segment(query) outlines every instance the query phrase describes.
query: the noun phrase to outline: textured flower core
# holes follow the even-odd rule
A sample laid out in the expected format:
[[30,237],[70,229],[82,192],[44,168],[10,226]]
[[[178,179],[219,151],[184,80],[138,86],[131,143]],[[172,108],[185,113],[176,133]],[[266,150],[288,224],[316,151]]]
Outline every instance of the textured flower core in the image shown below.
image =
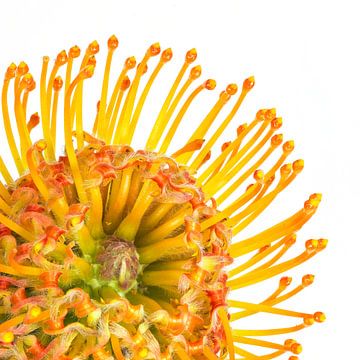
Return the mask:
[[[240,239],[241,231],[257,218],[303,169],[303,160],[284,163],[294,148],[294,141],[283,142],[283,135],[276,133],[282,124],[274,109],[259,110],[252,122],[238,126],[236,138],[223,144],[219,153],[210,164],[211,150],[235,115],[254,84],[254,77],[247,78],[232,109],[210,137],[210,127],[239,88],[234,84],[228,85],[210,110],[181,148],[170,156],[166,154],[174,136],[195,98],[204,90],[213,90],[217,84],[213,79],[206,80],[187,95],[189,88],[201,75],[201,66],[188,67],[198,58],[195,49],[187,51],[184,63],[171,87],[142,150],[134,150],[131,145],[144,103],[159,72],[172,58],[171,48],[161,52],[158,44],[151,45],[136,68],[135,57],[127,58],[110,94],[109,87],[111,62],[119,41],[113,35],[109,40],[104,76],[92,134],[83,129],[83,87],[94,72],[99,45],[95,41],[88,46],[76,76],[72,76],[74,61],[81,53],[77,46],[58,54],[52,70],[48,72],[49,58],[44,56],[40,84],[40,114],[27,115],[28,96],[35,88],[35,82],[26,63],[11,64],[5,74],[2,98],[4,128],[18,174],[15,181],[0,156],[0,173],[7,184],[0,183],[0,359],[79,359],[107,360],[153,359],[160,360],[271,359],[283,355],[292,360],[301,352],[301,345],[293,339],[283,339],[282,343],[263,340],[264,336],[287,334],[326,319],[323,313],[308,314],[275,307],[313,283],[314,275],[304,275],[301,284],[290,290],[291,277],[282,277],[276,290],[260,302],[253,303],[230,299],[231,291],[259,283],[301,264],[326,247],[327,240],[306,240],[304,251],[296,257],[280,261],[296,240],[296,233],[313,215],[321,199],[321,194],[312,194],[299,210],[281,222],[247,239]],[[261,312],[300,319],[300,323],[283,328],[259,329],[241,329],[241,320]],[[57,157],[56,143],[58,104],[63,88],[65,153]],[[148,69],[148,62],[158,54],[161,58],[140,92],[140,84]],[[14,115],[9,110],[9,85],[14,81]],[[33,129],[41,124],[44,140],[32,141]],[[270,159],[280,147],[280,156],[272,164]],[[252,174],[255,181],[246,184]],[[64,69],[64,81],[59,74]],[[131,80],[127,75],[135,71]],[[188,71],[188,80],[182,80]]]

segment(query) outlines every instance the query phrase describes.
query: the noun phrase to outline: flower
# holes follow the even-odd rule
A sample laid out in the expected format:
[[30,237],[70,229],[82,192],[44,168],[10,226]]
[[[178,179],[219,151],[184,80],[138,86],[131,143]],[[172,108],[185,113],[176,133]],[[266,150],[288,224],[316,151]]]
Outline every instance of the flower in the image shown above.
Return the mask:
[[[212,78],[199,85],[186,97],[189,86],[202,75],[200,65],[190,68],[197,58],[196,49],[190,50],[163,104],[143,149],[134,151],[131,145],[142,109],[152,85],[161,69],[172,57],[171,48],[161,52],[159,44],[151,45],[136,68],[135,57],[127,58],[111,94],[109,88],[111,62],[119,41],[113,35],[108,41],[108,50],[101,92],[92,134],[83,129],[83,87],[94,72],[99,45],[95,40],[85,50],[78,73],[73,77],[73,67],[81,52],[77,46],[59,53],[50,71],[48,57],[44,57],[40,79],[40,114],[27,115],[27,103],[30,92],[35,89],[35,82],[26,63],[11,64],[6,71],[2,95],[4,129],[19,177],[15,181],[1,158],[0,171],[7,184],[0,185],[0,359],[182,359],[271,359],[289,352],[292,360],[301,352],[301,345],[291,338],[279,343],[262,340],[262,336],[286,334],[325,320],[323,312],[310,314],[287,310],[277,306],[312,283],[315,276],[305,274],[301,284],[290,290],[291,277],[282,277],[276,290],[260,302],[246,302],[232,298],[231,291],[255,284],[280,274],[306,261],[326,247],[326,239],[307,240],[302,254],[288,260],[280,260],[295,242],[297,232],[314,214],[321,199],[321,194],[312,194],[299,211],[277,224],[247,239],[236,236],[264,211],[282,190],[286,188],[303,169],[303,160],[284,163],[294,148],[294,141],[283,142],[283,135],[276,133],[282,124],[274,109],[259,110],[253,121],[238,128],[236,138],[222,145],[220,154],[210,161],[210,152],[254,85],[254,77],[246,78],[239,92],[235,84],[228,85],[203,120],[175,153],[167,156],[168,147],[190,105],[203,90],[213,90],[217,84]],[[267,313],[299,319],[298,323],[289,327],[269,329],[243,329],[241,319],[259,313]],[[238,91],[240,94],[230,112],[211,136],[207,132],[222,109]],[[63,106],[65,153],[56,157],[58,117]],[[142,91],[138,89],[143,76],[156,55],[159,60]],[[10,85],[15,89],[13,98],[16,126],[12,125],[8,95]],[[32,131],[41,123],[44,139],[33,142]],[[273,164],[268,158],[275,152],[281,153]],[[63,91],[64,105],[57,104]],[[244,185],[252,174],[253,184]],[[64,69],[64,79],[58,75]]]

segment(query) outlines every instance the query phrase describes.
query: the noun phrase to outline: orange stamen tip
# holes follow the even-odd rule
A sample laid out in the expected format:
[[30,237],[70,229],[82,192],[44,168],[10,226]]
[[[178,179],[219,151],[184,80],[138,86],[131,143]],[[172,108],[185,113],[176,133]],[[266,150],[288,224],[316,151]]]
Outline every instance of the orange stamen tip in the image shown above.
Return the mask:
[[277,147],[275,146],[279,146],[282,143],[283,139],[283,135],[281,134],[278,134],[274,135],[271,139],[271,145]]
[[265,121],[266,117],[265,119],[265,114],[267,110],[265,109],[261,109],[257,111],[256,116],[256,120],[259,121]]
[[283,165],[282,165],[280,169],[280,172],[281,176],[287,176],[291,173],[292,167],[292,165],[288,163]]
[[227,149],[229,145],[230,147],[231,141],[229,141],[224,143],[223,143],[221,147],[221,150],[222,152],[226,150],[226,147]]
[[308,316],[304,317],[303,321],[304,325],[308,326],[312,326],[313,325],[315,321],[314,316],[310,315],[312,316]]
[[281,116],[276,118],[271,121],[271,127],[273,130],[277,130],[277,129],[281,128],[281,127],[283,123]]
[[28,74],[29,69],[28,65],[23,61],[21,61],[17,68],[17,74],[18,76],[22,76],[26,74],[27,72]]
[[215,89],[216,85],[216,81],[213,79],[209,79],[205,81],[204,86],[207,90],[211,90]]
[[304,166],[304,161],[303,159],[299,159],[295,161],[294,161],[292,165],[293,171],[297,173],[301,172],[303,170]]
[[97,54],[98,53],[100,48],[98,42],[95,40],[89,44],[87,50],[87,52],[93,55]]
[[293,151],[295,146],[295,144],[293,140],[288,140],[290,141],[286,141],[283,145],[283,149],[284,153],[289,153]]
[[314,316],[315,321],[321,323],[325,321],[326,319],[326,315],[322,312],[316,312],[315,311]]
[[158,42],[153,44],[152,44],[148,50],[150,54],[150,56],[155,56],[159,54],[161,50],[160,44]]
[[9,80],[15,77],[16,73],[17,67],[15,63],[11,63],[7,69],[5,75],[5,79],[8,80]]
[[33,114],[32,114],[28,123],[28,127],[29,125],[30,129],[32,129],[40,123],[40,117],[38,113],[37,112]]
[[297,343],[293,343],[290,348],[290,351],[295,354],[300,354],[302,352],[302,348],[301,344]]
[[318,201],[320,204],[320,202],[322,199],[322,194],[320,193],[313,193],[315,194],[311,194],[309,198],[309,199]]
[[69,58],[75,59],[75,58],[79,57],[81,52],[80,48],[76,45],[72,47],[69,50],[68,54]]
[[222,91],[219,96],[219,97],[225,104],[231,97],[232,96],[225,91]]
[[307,251],[311,252],[316,251],[316,250],[318,246],[318,240],[312,239],[305,241],[305,246],[307,250]]
[[229,95],[233,95],[237,93],[238,89],[238,88],[237,84],[231,83],[233,84],[229,84],[226,89],[226,91]]
[[46,149],[47,145],[46,141],[44,140],[40,140],[38,141],[34,144],[34,148],[38,151],[40,151],[40,152]]
[[257,182],[261,182],[264,178],[264,171],[259,169],[260,170],[257,170],[255,171],[253,176],[254,178]]
[[63,81],[61,77],[62,76],[57,76],[54,80],[53,85],[53,89],[56,91],[60,91],[63,86]]
[[170,61],[172,59],[173,55],[172,49],[170,48],[168,48],[164,50],[161,55],[161,61],[165,63],[166,62]]
[[108,49],[110,50],[114,50],[118,47],[119,43],[119,42],[118,38],[114,35],[113,35],[108,39],[107,46],[108,44]]
[[245,124],[241,124],[237,129],[237,136],[239,136],[242,132],[246,130],[248,126],[246,122]]
[[319,239],[318,241],[318,245],[317,250],[319,251],[323,250],[327,247],[328,241],[327,239]]
[[14,338],[14,333],[10,331],[9,331],[2,333],[0,336],[0,342],[7,344],[9,344],[13,342],[15,337]]
[[270,109],[269,109],[265,111],[265,119],[269,121],[271,121],[276,118],[276,109],[274,108]]
[[291,356],[287,359],[290,360],[299,360],[299,357],[297,356]]
[[304,275],[302,279],[302,285],[305,287],[309,286],[314,283],[315,276],[311,274],[306,274],[308,275]]
[[200,65],[196,65],[198,66],[193,67],[190,72],[190,78],[193,80],[195,80],[201,76],[202,69]]
[[292,339],[288,339],[284,342],[284,346],[286,350],[290,351],[295,354],[300,354],[302,351],[302,347],[299,343]]
[[124,63],[125,68],[129,69],[127,70],[133,69],[136,65],[136,60],[134,56],[130,57],[125,60],[125,65]]
[[96,57],[93,55],[92,55],[88,58],[87,63],[86,65],[88,66],[91,65],[96,66]]
[[243,85],[243,90],[245,91],[249,91],[253,88],[255,84],[255,80],[254,76],[252,76],[244,80]]
[[292,278],[288,276],[286,276],[281,278],[279,284],[281,288],[285,288],[289,286],[291,284],[292,280]]
[[129,78],[127,75],[123,80],[121,84],[121,90],[126,91],[124,90],[128,89],[131,83]]
[[95,66],[93,65],[89,65],[85,67],[81,72],[85,78],[89,78],[93,76],[95,70]]
[[197,56],[197,52],[195,48],[188,50],[185,57],[185,60],[188,65],[189,64],[193,63],[196,60]]
[[68,59],[67,54],[65,50],[62,50],[57,56],[55,62],[58,66],[65,65],[63,64],[67,63]]
[[26,73],[21,80],[20,85],[20,87],[29,91],[33,90],[35,87],[35,82],[32,75],[30,73]]

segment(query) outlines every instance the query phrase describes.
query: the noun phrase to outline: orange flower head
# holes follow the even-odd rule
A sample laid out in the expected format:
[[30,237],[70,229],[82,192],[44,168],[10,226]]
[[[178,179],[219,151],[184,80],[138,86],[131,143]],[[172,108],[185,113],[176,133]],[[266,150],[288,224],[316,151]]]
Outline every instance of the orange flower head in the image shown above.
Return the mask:
[[[5,73],[2,95],[3,121],[8,143],[18,175],[15,179],[0,156],[0,170],[4,183],[0,182],[0,359],[78,359],[108,360],[153,359],[159,360],[272,359],[285,354],[289,360],[297,359],[303,347],[285,335],[326,319],[322,312],[310,314],[285,309],[277,306],[313,283],[314,275],[304,275],[302,283],[291,289],[291,277],[283,276],[274,291],[259,301],[246,302],[231,291],[256,284],[281,274],[308,260],[326,247],[326,239],[312,239],[305,242],[303,252],[284,261],[287,251],[295,244],[297,232],[314,214],[321,200],[321,194],[312,194],[296,212],[277,224],[245,239],[240,235],[303,170],[303,160],[285,163],[295,147],[293,141],[285,141],[278,131],[283,124],[275,109],[260,109],[251,122],[239,126],[234,138],[221,144],[221,135],[235,116],[255,82],[254,77],[247,78],[241,87],[231,83],[222,91],[203,119],[194,123],[194,129],[183,135],[183,144],[170,155],[168,149],[193,103],[206,91],[216,89],[216,80],[209,79],[196,84],[201,76],[201,67],[195,64],[197,51],[190,49],[157,114],[146,114],[146,120],[155,118],[150,133],[142,134],[146,141],[140,151],[133,148],[133,137],[143,114],[144,105],[160,71],[172,61],[172,49],[161,51],[159,43],[151,45],[138,63],[134,57],[127,58],[112,88],[110,78],[111,65],[120,41],[113,35],[108,40],[107,58],[92,131],[83,128],[84,90],[95,71],[100,45],[94,40],[82,54],[76,45],[58,54],[52,65],[48,56],[44,56],[40,78],[36,81],[26,63],[11,64]],[[244,329],[242,321],[259,313],[290,317],[289,327]],[[28,99],[37,82],[40,95],[40,107],[34,115],[27,112]],[[64,130],[65,151],[58,155],[57,133],[61,125]],[[277,342],[264,341],[262,336],[285,336]],[[42,129],[42,138],[34,140],[37,127]],[[214,131],[212,125],[219,116],[223,118]]]

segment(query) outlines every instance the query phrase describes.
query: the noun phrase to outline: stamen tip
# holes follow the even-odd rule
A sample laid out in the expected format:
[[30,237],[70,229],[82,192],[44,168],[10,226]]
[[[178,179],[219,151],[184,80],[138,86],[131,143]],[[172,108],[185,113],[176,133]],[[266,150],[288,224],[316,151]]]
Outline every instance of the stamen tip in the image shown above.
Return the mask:
[[197,52],[195,48],[188,50],[185,57],[185,60],[188,65],[189,64],[193,63],[196,60],[197,56]]
[[107,46],[108,44],[108,49],[110,50],[114,50],[118,47],[119,43],[119,42],[118,38],[114,35],[113,35],[108,39]]

